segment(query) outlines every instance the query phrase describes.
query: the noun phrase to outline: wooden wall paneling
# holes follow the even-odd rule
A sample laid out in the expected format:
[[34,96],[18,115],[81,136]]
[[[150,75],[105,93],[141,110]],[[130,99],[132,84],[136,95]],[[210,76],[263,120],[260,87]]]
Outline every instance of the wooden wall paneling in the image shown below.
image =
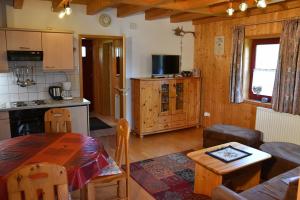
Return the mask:
[[[255,128],[256,109],[257,105],[248,103],[247,102],[239,104],[230,104],[229,99],[230,70],[231,54],[232,30],[233,25],[246,24],[246,37],[250,38],[269,37],[279,36],[282,28],[280,20],[292,17],[300,16],[300,9],[294,9],[283,12],[274,13],[266,15],[253,16],[246,18],[228,20],[217,22],[201,24],[195,27],[197,36],[195,42],[195,64],[201,71],[203,79],[203,93],[204,95],[202,105],[203,106],[202,110],[210,113],[211,117],[204,117],[203,124],[206,127],[217,123],[232,124],[244,127],[251,128]],[[221,56],[214,56],[214,42],[215,36],[225,36],[225,53]]]
[[198,78],[193,78],[188,81],[188,89],[187,94],[188,100],[188,104],[186,105],[188,109],[187,114],[187,123],[190,125],[199,123],[200,115],[200,91],[200,79]]

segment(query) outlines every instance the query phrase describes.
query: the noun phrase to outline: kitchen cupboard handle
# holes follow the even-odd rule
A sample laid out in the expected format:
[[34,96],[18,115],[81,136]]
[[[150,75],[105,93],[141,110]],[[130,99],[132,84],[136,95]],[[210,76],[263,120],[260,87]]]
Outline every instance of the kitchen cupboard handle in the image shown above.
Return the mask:
[[21,49],[31,49],[28,47],[18,47]]
[[46,66],[46,68],[56,68],[53,66]]

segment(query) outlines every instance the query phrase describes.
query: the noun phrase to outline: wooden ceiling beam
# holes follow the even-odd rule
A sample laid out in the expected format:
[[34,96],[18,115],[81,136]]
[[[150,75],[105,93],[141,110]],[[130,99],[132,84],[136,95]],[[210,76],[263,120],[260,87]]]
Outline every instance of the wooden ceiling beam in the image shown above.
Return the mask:
[[293,1],[287,1],[279,3],[273,4],[268,5],[268,7],[264,9],[256,8],[252,8],[248,10],[245,12],[237,12],[231,17],[227,16],[221,17],[210,17],[206,18],[198,19],[193,20],[193,24],[196,25],[200,24],[209,23],[220,21],[245,17],[249,17],[251,16],[265,14],[283,11],[283,10],[287,10],[291,9],[300,8],[300,1],[296,0],[291,0]]
[[180,11],[165,9],[155,8],[151,8],[145,11],[145,19],[148,20],[155,20],[164,18],[169,17],[172,15],[178,14]]
[[107,8],[112,7],[113,7],[119,4],[119,1],[117,0],[90,0],[89,2],[88,0],[87,9],[87,14],[89,15],[93,15]]
[[135,5],[140,6],[144,6],[151,7],[156,6],[161,4],[171,2],[175,0],[117,0],[121,3]]
[[165,3],[157,6],[157,7],[166,9],[181,10],[187,11],[192,10],[199,8],[202,8],[207,7],[212,5],[221,3],[228,2],[228,0],[200,0],[202,1],[196,0],[187,0],[183,1],[176,1],[169,3]]
[[137,13],[139,13],[144,11],[148,8],[144,6],[132,5],[128,4],[124,4],[120,6],[117,9],[117,17],[121,17],[119,18],[125,17],[136,14]]
[[24,0],[13,0],[13,8],[18,9],[22,9],[23,7]]
[[190,21],[196,19],[207,17],[206,15],[195,13],[179,13],[181,14],[172,15],[170,18],[170,22],[173,23],[177,23],[181,22]]
[[63,8],[65,4],[67,4],[69,0],[52,0],[52,10],[53,12],[57,12],[61,10]]

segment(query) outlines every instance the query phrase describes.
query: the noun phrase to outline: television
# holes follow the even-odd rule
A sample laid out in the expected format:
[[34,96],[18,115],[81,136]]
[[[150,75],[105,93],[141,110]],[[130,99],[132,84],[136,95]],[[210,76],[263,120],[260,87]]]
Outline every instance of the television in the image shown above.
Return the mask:
[[178,55],[152,55],[152,74],[155,75],[161,75],[178,74],[180,71],[180,56]]

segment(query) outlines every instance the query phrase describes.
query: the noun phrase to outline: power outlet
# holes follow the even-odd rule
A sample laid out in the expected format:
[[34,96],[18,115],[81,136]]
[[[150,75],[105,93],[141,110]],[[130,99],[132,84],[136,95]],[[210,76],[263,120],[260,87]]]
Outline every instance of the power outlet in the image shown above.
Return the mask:
[[210,117],[212,115],[208,112],[204,112],[204,117]]

